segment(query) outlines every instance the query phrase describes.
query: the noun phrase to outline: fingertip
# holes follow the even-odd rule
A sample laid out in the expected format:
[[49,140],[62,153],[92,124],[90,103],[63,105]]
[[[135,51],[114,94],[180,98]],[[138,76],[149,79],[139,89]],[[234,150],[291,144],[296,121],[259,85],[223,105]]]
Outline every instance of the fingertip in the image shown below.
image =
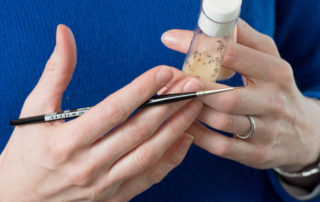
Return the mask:
[[188,53],[187,52],[190,46],[193,36],[193,32],[188,30],[172,29],[174,30],[170,30],[164,33],[163,34],[161,38],[162,41],[165,46],[173,50],[184,53]]
[[185,152],[188,151],[188,150],[190,147],[194,139],[194,137],[192,135],[188,134],[186,134],[183,138],[182,142],[181,143],[181,150]]
[[174,67],[169,67],[173,72],[173,77],[170,82],[169,82],[161,89],[157,92],[158,95],[162,95],[163,94],[175,84],[178,82],[182,81],[185,78],[189,76],[190,75],[188,75],[184,72],[183,72],[180,70]]
[[63,24],[59,24],[57,27],[56,36],[56,45],[55,49],[59,49],[58,50],[59,57],[66,58],[64,57],[69,56],[68,59],[71,59],[71,62],[73,66],[75,65],[77,56],[76,52],[76,44],[75,39],[73,33],[69,27]]
[[57,27],[57,33],[63,32],[67,32],[69,34],[73,35],[73,34],[70,28],[67,26],[63,24],[58,24]]
[[161,42],[165,44],[165,40],[166,34],[168,31],[164,32],[163,32],[161,36]]
[[161,39],[162,43],[168,47],[170,47],[176,45],[178,42],[178,35],[176,30],[169,30],[165,32],[164,32],[161,37]]
[[199,80],[195,78],[193,78],[189,80],[184,86],[183,91],[186,92],[193,92],[201,90],[204,86],[204,84]]
[[73,42],[75,42],[74,36],[73,33],[69,27],[63,24],[59,24],[57,27],[56,36],[56,41],[58,45],[60,41],[62,44],[66,40]]
[[68,28],[68,27],[62,24],[60,24],[57,26],[56,33],[56,45],[62,44],[61,43],[63,39],[63,32],[67,32],[65,30],[69,29]]
[[61,28],[62,30],[64,25],[62,24],[58,24],[56,30],[56,41],[58,41],[60,37],[60,34],[61,30]]

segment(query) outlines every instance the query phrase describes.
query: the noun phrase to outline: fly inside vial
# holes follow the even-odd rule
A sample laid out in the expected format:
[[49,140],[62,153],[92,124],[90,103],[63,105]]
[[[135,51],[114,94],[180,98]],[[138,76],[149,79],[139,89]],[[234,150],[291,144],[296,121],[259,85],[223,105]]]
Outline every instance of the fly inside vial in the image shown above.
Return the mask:
[[239,17],[242,0],[203,0],[197,27],[194,32],[194,36],[183,66],[183,71],[187,73],[195,76],[202,80],[207,81],[214,82],[218,79],[225,79],[235,74],[232,71],[222,67],[221,64],[227,46],[230,39],[236,40],[236,34],[235,27],[238,16]]
[[201,29],[195,30],[195,35],[192,43],[193,43],[186,58],[183,68],[183,71],[187,73],[195,76],[201,79],[206,81],[215,82],[219,75],[221,68],[221,64],[227,43],[227,37],[215,38],[210,37],[203,34]]

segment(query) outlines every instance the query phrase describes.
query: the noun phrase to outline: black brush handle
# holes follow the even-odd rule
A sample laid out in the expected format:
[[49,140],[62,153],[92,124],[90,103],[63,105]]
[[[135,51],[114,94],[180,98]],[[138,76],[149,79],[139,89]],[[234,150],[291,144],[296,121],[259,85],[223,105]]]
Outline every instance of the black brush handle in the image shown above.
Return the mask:
[[11,126],[13,126],[32,123],[44,122],[44,115],[40,115],[40,116],[29,117],[27,118],[23,118],[15,120],[11,120],[10,123]]
[[154,96],[147,101],[138,108],[140,108],[148,106],[158,105],[171,103],[174,102],[180,101],[188,99],[191,99],[197,97],[197,92],[192,92],[190,93],[184,93],[170,94],[164,95]]
[[[10,123],[11,126],[15,126],[25,124],[44,122],[51,121],[75,118],[83,114],[91,108],[89,107],[85,108],[83,108],[71,110],[67,110],[60,112],[42,115],[30,117],[23,118],[15,120],[11,120]],[[197,97],[197,92],[192,92],[188,93],[184,93],[170,94],[164,95],[154,96],[147,101],[139,107],[139,108],[156,105],[166,104],[179,101],[190,99]]]

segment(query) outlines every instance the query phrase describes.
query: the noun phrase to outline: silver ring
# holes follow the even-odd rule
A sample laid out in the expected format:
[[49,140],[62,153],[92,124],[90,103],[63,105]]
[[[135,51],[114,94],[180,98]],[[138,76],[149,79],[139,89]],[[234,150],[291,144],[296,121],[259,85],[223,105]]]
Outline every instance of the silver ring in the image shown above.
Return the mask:
[[248,134],[244,136],[237,134],[236,135],[238,138],[243,139],[247,139],[251,137],[254,133],[256,126],[255,121],[252,116],[248,115],[247,116],[250,121],[251,128],[249,133]]

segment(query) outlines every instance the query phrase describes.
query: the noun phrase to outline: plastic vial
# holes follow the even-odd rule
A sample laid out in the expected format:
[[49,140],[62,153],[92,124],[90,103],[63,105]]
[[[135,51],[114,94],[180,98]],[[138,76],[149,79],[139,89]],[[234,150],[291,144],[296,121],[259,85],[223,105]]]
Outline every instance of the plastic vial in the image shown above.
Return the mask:
[[187,73],[195,76],[205,81],[215,82],[217,79],[219,80],[228,78],[234,75],[234,72],[222,67],[221,64],[229,40],[236,40],[236,23],[240,13],[242,0],[203,0],[197,26],[195,30],[192,42],[183,66],[183,71]]

